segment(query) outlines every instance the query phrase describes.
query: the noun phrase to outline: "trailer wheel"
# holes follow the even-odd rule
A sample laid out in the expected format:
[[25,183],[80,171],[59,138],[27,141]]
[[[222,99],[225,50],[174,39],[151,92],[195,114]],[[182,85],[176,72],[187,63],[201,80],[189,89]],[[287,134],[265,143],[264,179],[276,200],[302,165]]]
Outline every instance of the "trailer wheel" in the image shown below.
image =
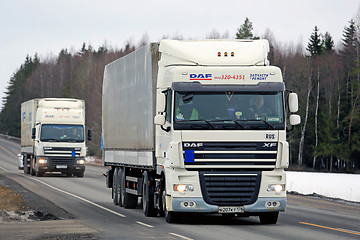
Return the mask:
[[123,207],[122,189],[122,181],[123,169],[121,166],[118,170],[118,196],[119,202],[118,200],[119,204],[117,204],[121,207]]
[[167,223],[175,223],[177,219],[177,213],[176,213],[172,211],[167,211],[166,204],[166,189],[164,189],[162,196],[162,204],[163,204],[162,208],[164,212],[165,219]]
[[264,213],[259,216],[261,224],[276,224],[278,219],[279,212],[272,212],[270,213]]
[[112,198],[115,205],[118,205],[119,204],[118,193],[118,168],[115,168],[113,176],[112,193]]
[[146,170],[143,174],[142,194],[142,205],[143,211],[145,216],[150,217],[156,216],[157,214],[157,209],[155,209],[154,204],[154,186],[151,182],[149,178],[149,174]]
[[121,196],[122,206],[125,208],[127,208],[131,209],[136,208],[137,205],[137,201],[138,197],[129,193],[126,192],[126,170],[124,167],[121,176]]

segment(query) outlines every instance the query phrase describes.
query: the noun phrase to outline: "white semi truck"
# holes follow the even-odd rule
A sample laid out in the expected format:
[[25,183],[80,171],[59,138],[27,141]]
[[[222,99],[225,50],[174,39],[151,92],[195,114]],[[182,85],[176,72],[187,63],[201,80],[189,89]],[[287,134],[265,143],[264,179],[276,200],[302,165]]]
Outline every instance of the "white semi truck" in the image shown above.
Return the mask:
[[[298,109],[297,94],[286,91],[280,68],[269,65],[267,58],[269,47],[268,40],[215,40],[192,41],[163,40],[159,43],[152,43],[105,66],[103,85],[102,118],[103,154],[105,166],[111,166],[110,170],[105,174],[107,187],[112,188],[112,196],[114,203],[127,208],[136,208],[138,197],[142,197],[142,208],[146,216],[164,215],[167,222],[174,222],[180,213],[219,213],[225,216],[259,216],[261,223],[273,224],[277,222],[279,212],[284,211],[286,206],[286,182],[284,168],[288,168],[289,146],[285,136],[288,129],[300,123],[299,115],[294,114]],[[285,108],[285,102],[289,102],[289,106]]]
[[[85,103],[83,100],[64,98],[40,98],[27,101],[21,104],[21,158],[23,162],[24,173],[39,176],[43,176],[45,172],[60,172],[70,176],[75,175],[79,177],[84,177],[86,152],[85,137]],[[88,140],[91,140],[91,129],[88,132]]]

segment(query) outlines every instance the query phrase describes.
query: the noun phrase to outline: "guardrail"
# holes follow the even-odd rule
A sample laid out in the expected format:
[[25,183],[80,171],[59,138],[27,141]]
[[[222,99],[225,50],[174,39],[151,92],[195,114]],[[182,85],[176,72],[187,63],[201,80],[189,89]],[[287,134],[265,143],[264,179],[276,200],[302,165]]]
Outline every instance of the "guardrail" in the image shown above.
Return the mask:
[[0,136],[8,140],[9,140],[20,143],[21,141],[21,139],[17,137],[12,136],[4,134],[1,134],[0,132]]

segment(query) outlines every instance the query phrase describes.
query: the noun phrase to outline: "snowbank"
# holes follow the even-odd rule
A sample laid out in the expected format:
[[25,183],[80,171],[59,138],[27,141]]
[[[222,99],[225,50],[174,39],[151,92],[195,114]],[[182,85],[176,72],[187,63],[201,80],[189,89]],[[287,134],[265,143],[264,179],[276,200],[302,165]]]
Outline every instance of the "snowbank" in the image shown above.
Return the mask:
[[360,202],[360,174],[345,174],[323,173],[301,172],[291,172],[287,171],[287,191],[294,191],[303,194],[311,194],[316,193],[327,197],[344,199],[349,201]]

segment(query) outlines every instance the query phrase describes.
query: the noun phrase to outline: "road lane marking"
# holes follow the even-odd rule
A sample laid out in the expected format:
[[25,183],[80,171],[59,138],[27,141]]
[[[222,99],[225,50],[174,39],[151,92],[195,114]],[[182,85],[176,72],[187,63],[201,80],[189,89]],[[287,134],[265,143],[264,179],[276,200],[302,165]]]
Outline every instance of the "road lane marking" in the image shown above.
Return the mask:
[[320,225],[304,222],[298,222],[301,224],[317,227],[325,229],[329,229],[330,230],[342,232],[351,234],[358,235],[360,236],[360,233],[358,232],[353,231],[344,229],[333,228]]
[[0,166],[0,170],[1,169],[5,171],[8,172],[10,171]]
[[76,195],[60,189],[46,183],[42,181],[35,178],[26,176],[28,178],[38,182],[55,190],[73,197],[83,201],[97,207],[106,211],[114,214],[121,217],[127,217],[124,215],[107,208],[95,203],[91,201]]
[[2,149],[12,156],[16,158],[18,158],[18,157],[7,149],[0,145],[1,150]]
[[138,221],[135,222],[141,225],[145,226],[149,228],[153,228],[154,226],[148,224]]
[[174,233],[169,233],[169,234],[183,239],[188,240],[194,240],[192,239],[187,237]]

